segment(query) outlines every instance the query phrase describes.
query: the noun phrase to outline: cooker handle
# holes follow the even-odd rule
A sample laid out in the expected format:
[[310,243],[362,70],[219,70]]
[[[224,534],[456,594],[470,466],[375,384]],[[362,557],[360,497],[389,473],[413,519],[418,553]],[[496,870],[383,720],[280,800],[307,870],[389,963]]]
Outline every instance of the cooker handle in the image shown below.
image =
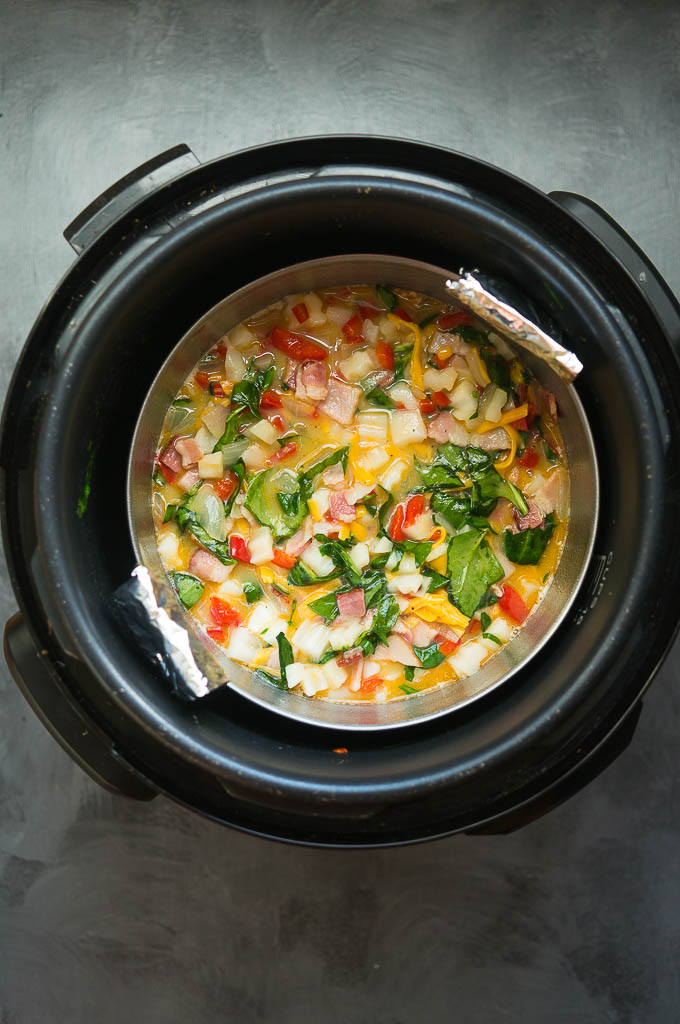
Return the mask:
[[74,250],[79,255],[107,229],[144,197],[186,172],[195,168],[200,162],[186,144],[179,144],[157,155],[121,178],[93,201],[64,229],[64,237]]
[[550,197],[580,221],[589,230],[600,239],[631,275],[637,286],[654,310],[666,330],[673,345],[680,351],[680,304],[654,265],[634,241],[610,215],[590,199],[574,193],[562,191],[549,192]]
[[64,691],[58,676],[42,653],[38,651],[21,613],[17,613],[6,622],[4,633],[4,655],[14,680],[25,698],[41,722],[67,753],[92,779],[111,792],[139,800],[151,800],[158,794],[143,782],[112,748],[111,742]]

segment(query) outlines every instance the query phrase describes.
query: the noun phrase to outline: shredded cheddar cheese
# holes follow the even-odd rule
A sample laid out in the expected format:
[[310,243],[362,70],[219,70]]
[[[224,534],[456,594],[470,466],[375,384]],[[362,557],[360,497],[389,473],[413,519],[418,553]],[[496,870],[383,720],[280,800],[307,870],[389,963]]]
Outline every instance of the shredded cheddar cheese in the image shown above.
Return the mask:
[[418,597],[412,599],[409,603],[409,610],[428,622],[443,621],[461,634],[464,631],[470,620],[445,598],[435,594],[429,594],[426,598]]
[[510,467],[515,458],[517,450],[519,436],[517,431],[513,428],[506,424],[505,423],[504,427],[511,439],[511,448],[507,456],[501,461],[500,461],[495,464],[497,469],[506,469]]
[[476,433],[484,433],[496,428],[505,426],[514,422],[519,419],[526,417],[528,410],[528,406],[526,402],[524,404],[503,414],[497,422],[483,421],[476,429]]
[[391,312],[388,316],[390,320],[399,326],[409,329],[413,333],[414,339],[414,343],[410,365],[411,381],[414,386],[422,391],[423,387],[422,354],[422,338],[420,329],[417,324],[403,320]]

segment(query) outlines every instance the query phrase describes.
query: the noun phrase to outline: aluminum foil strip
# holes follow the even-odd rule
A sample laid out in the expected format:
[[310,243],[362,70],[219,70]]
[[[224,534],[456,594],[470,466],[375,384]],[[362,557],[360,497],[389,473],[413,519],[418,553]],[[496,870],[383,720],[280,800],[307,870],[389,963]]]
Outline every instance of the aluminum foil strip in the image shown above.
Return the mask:
[[461,269],[460,274],[446,280],[446,287],[454,296],[460,305],[466,308],[498,332],[544,361],[564,380],[572,382],[584,368],[578,357],[511,306],[497,298],[483,287],[472,274]]
[[146,566],[137,565],[131,574],[131,578],[118,588],[113,598],[115,608],[120,618],[142,650],[167,678],[176,694],[190,700],[204,696],[227,683],[224,670],[210,655],[197,638],[192,637],[185,627],[185,620],[172,589],[164,579],[153,580]]

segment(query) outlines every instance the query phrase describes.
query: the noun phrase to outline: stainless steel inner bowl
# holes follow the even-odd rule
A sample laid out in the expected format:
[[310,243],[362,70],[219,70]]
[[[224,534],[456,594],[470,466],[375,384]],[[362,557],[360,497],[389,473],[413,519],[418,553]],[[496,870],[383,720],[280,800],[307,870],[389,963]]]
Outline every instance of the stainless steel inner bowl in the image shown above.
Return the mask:
[[[243,696],[277,713],[309,724],[360,730],[393,728],[417,723],[448,713],[479,699],[520,672],[534,654],[548,642],[567,615],[583,579],[592,550],[598,515],[598,474],[593,439],[575,387],[562,381],[546,364],[523,350],[517,354],[544,385],[555,394],[560,410],[560,426],[566,450],[570,480],[570,519],[560,563],[545,595],[520,632],[474,675],[419,694],[383,703],[342,702],[287,693],[255,678],[249,670],[229,660],[187,614],[184,621],[192,636],[223,668],[225,680]],[[152,515],[151,484],[155,454],[165,415],[181,385],[201,356],[219,342],[232,327],[287,294],[340,285],[389,283],[395,287],[411,289],[450,302],[451,297],[444,284],[451,270],[393,256],[371,255],[346,255],[302,262],[261,278],[229,295],[210,310],[175,345],[154,380],[138,417],[128,467],[127,503],[130,530],[137,559],[156,579],[163,576]]]

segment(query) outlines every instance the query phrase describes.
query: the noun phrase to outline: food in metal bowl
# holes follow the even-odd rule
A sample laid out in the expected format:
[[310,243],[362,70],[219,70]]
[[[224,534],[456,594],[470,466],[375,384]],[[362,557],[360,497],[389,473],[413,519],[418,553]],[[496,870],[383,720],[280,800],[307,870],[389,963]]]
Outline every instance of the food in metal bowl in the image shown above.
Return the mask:
[[159,554],[180,601],[227,657],[247,666],[273,685],[336,701],[380,701],[400,699],[471,676],[518,633],[551,584],[568,528],[569,478],[555,398],[529,372],[508,344],[466,312],[417,292],[359,284],[291,295],[237,325],[193,368],[168,411],[159,443],[153,482],[153,506]]

